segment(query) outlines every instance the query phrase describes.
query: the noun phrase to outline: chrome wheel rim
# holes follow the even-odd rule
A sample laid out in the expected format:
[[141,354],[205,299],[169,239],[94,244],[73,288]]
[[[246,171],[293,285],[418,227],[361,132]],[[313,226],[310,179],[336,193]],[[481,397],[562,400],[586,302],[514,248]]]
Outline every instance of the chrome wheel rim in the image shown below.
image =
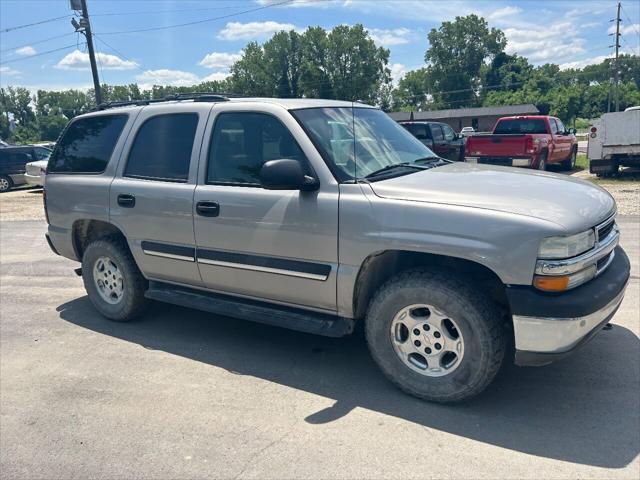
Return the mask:
[[9,181],[5,178],[0,178],[0,191],[5,191],[9,189],[10,187]]
[[464,356],[464,339],[456,322],[444,312],[430,305],[424,304],[414,304],[403,308],[394,316],[390,330],[391,342],[396,353],[402,362],[413,371],[429,377],[440,377],[450,374],[458,368]]
[[120,270],[115,262],[109,256],[101,256],[95,261],[93,269],[93,280],[99,295],[105,301],[110,304],[116,304],[120,302],[124,295],[124,279]]

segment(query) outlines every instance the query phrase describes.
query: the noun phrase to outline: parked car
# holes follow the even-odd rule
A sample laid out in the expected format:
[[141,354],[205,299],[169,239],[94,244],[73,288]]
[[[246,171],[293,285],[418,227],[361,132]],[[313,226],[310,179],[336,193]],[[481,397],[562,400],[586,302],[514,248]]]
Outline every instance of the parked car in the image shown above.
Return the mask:
[[575,136],[575,129],[567,129],[558,118],[546,116],[534,115],[526,116],[503,117],[498,120],[492,134],[475,134],[468,138],[466,145],[466,161],[470,163],[478,163],[508,166],[533,168],[544,171],[549,165],[558,165],[565,170],[572,170],[575,166],[577,151],[577,142]]
[[25,175],[24,175],[26,183],[27,183],[33,186],[44,186],[46,171],[48,163],[48,158],[46,159],[27,163]]
[[621,166],[632,167],[640,167],[640,108],[631,107],[623,112],[606,113],[599,119],[593,122],[590,128],[587,147],[587,156],[589,160],[590,172],[599,176],[616,174]]
[[460,130],[460,135],[464,137],[467,137],[474,134],[475,131],[473,127],[467,126],[468,127],[463,127],[461,131]]
[[436,153],[440,157],[456,161],[464,161],[464,139],[453,131],[451,127],[445,123],[420,121],[403,121],[399,123],[426,146]]
[[5,192],[16,186],[22,185],[26,183],[25,173],[27,164],[33,160],[46,158],[50,155],[51,151],[42,147],[37,147],[30,145],[12,146],[0,149],[0,192]]
[[81,263],[80,274],[91,302],[102,315],[114,321],[130,321],[143,313],[150,299],[196,308],[226,316],[335,337],[351,333],[357,321],[363,322],[369,349],[378,366],[390,380],[411,395],[438,402],[458,402],[475,396],[491,383],[504,361],[528,366],[546,364],[572,353],[604,327],[621,303],[629,276],[629,261],[619,242],[615,201],[602,187],[558,174],[520,171],[443,160],[377,108],[333,100],[228,98],[217,95],[183,95],[172,101],[139,102],[78,116],[70,122],[50,159],[44,194],[48,243],[55,253]]

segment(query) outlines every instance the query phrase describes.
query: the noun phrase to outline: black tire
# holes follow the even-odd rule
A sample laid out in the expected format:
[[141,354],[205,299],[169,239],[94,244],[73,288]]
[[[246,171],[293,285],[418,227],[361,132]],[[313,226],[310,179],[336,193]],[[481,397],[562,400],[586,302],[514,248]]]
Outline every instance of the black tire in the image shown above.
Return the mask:
[[572,152],[568,158],[561,162],[561,169],[565,171],[570,171],[574,169],[575,168],[577,153],[577,148],[572,148]]
[[[102,315],[111,320],[121,322],[130,321],[141,315],[149,304],[144,295],[148,287],[148,282],[142,275],[131,253],[126,245],[122,240],[115,238],[108,238],[92,242],[85,250],[82,259],[82,278],[89,298],[95,307]],[[118,303],[112,304],[103,299],[94,280],[94,266],[100,257],[109,257],[120,271],[123,279],[123,294]]]
[[0,193],[3,193],[11,190],[14,186],[14,184],[12,180],[9,176],[4,175],[0,175]]
[[541,171],[545,171],[547,169],[547,165],[548,151],[543,151],[538,161],[537,169]]
[[[442,403],[451,403],[465,401],[479,394],[493,381],[503,362],[507,345],[507,333],[501,322],[502,316],[496,304],[460,279],[438,271],[412,270],[400,274],[392,278],[379,289],[369,306],[365,321],[366,339],[373,358],[388,379],[406,393],[425,400]],[[432,377],[415,371],[404,363],[394,349],[391,331],[392,321],[397,312],[409,305],[426,303],[445,312],[456,321],[464,342],[464,354],[457,368],[444,376]]]

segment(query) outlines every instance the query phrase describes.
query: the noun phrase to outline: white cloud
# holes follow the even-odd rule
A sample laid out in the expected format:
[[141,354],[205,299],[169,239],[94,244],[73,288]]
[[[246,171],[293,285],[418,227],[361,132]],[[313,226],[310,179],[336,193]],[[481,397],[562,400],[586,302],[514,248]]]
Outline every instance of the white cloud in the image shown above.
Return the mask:
[[407,72],[406,67],[404,64],[396,63],[394,63],[390,65],[391,77],[394,84],[397,84],[399,81],[406,73]]
[[190,86],[199,83],[200,79],[196,74],[189,72],[179,70],[163,69],[159,69],[155,70],[146,70],[142,73],[135,76],[135,79],[141,82],[140,87],[144,89],[150,88],[154,85],[175,86]]
[[231,73],[225,72],[214,72],[209,75],[205,77],[200,80],[201,82],[214,81],[221,81],[227,78],[230,74]]
[[26,56],[31,56],[36,54],[36,50],[31,46],[25,46],[15,50],[15,53],[19,55]]
[[238,22],[229,22],[218,34],[219,39],[232,41],[237,40],[256,40],[268,37],[280,31],[299,30],[295,25],[288,23],[281,23],[273,21],[265,21],[263,22],[250,22],[246,23]]
[[574,69],[579,69],[583,68],[588,65],[602,63],[605,59],[610,58],[608,55],[600,55],[602,56],[597,56],[584,59],[576,61],[568,62],[559,65],[561,70]]
[[369,34],[376,44],[387,47],[397,45],[409,43],[410,39],[408,38],[412,31],[406,28],[384,29],[370,28],[372,29],[368,29]]
[[[303,7],[324,8],[328,8],[331,6],[338,4],[347,4],[350,0],[324,0],[320,1],[316,0],[292,0],[291,2],[280,6],[284,7],[293,8]],[[259,5],[271,5],[275,3],[281,3],[283,0],[256,0]]]
[[235,53],[215,52],[211,52],[204,57],[199,63],[199,65],[209,68],[215,69],[219,68],[221,69],[228,68],[234,63],[240,59],[242,55],[241,52]]
[[[76,50],[63,57],[55,66],[55,68],[65,70],[85,70],[90,68],[89,54]],[[131,61],[122,59],[118,56],[96,52],[96,58],[101,69],[106,70],[129,70],[138,67],[138,63]]]
[[555,62],[584,53],[587,50],[583,47],[585,40],[578,36],[572,22],[566,20],[547,25],[543,30],[536,25],[532,24],[528,27],[512,28],[505,28],[504,32],[508,40],[506,51],[524,56],[534,63]]
[[7,66],[0,66],[0,77],[3,76],[19,77],[22,73],[20,71]]
[[[637,38],[640,34],[640,24],[625,24],[621,23],[619,31],[621,35],[626,35]],[[608,31],[609,35],[615,33],[616,29],[615,23],[609,27]]]
[[512,6],[507,6],[496,10],[489,14],[488,17],[491,20],[495,20],[499,19],[506,18],[516,15],[522,12],[522,10],[520,7]]

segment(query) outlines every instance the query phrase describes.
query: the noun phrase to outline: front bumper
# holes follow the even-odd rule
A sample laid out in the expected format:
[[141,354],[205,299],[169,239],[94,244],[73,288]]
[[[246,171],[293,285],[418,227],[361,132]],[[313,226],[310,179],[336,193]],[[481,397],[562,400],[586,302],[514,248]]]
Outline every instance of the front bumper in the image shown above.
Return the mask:
[[486,164],[502,166],[521,167],[528,168],[532,166],[534,161],[533,157],[485,157],[469,156],[465,158],[465,162],[475,164]]
[[512,312],[516,352],[515,361],[516,365],[544,365],[569,355],[586,343],[613,317],[622,302],[630,272],[630,263],[622,247],[616,247],[615,256],[609,267],[597,278],[571,291],[558,294],[552,294],[539,291],[532,287],[511,287],[506,290]]

